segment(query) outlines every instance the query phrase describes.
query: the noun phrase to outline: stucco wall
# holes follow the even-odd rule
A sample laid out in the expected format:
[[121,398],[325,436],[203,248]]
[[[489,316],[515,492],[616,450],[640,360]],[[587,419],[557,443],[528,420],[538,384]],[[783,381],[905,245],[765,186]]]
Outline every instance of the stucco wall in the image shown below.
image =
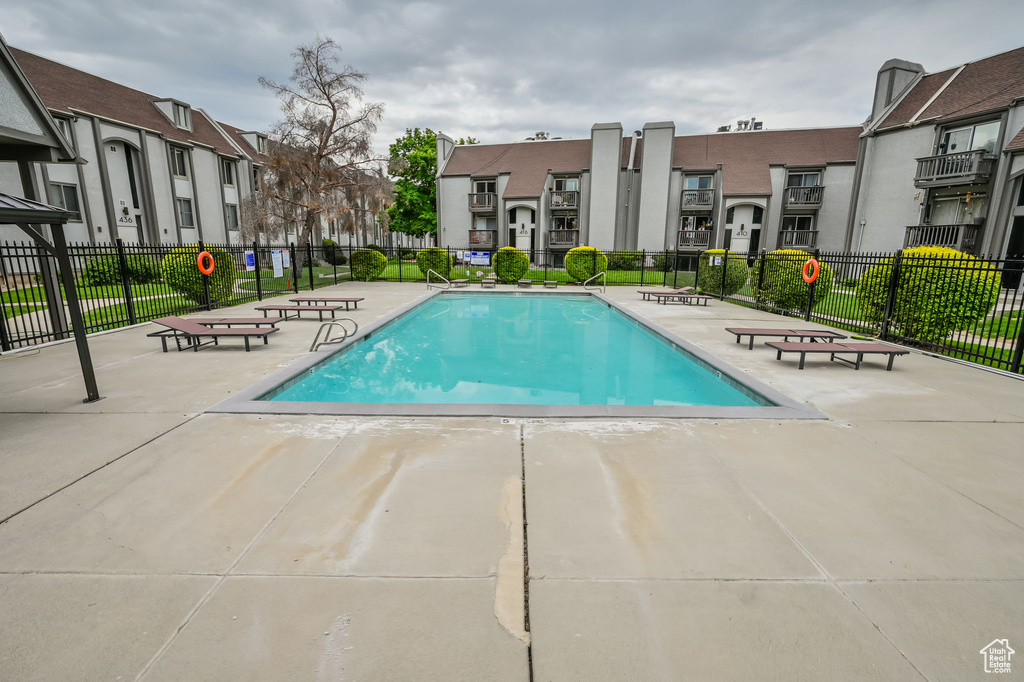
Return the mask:
[[468,209],[468,196],[471,191],[471,182],[468,176],[442,178],[438,182],[439,214],[438,212],[439,246],[466,247],[468,240],[468,233],[472,225],[472,216]]
[[622,128],[620,124],[600,124],[593,126],[591,134],[590,189],[587,197],[589,219],[582,222],[588,232],[586,236],[588,244],[600,248],[614,248],[616,243],[616,210],[619,200],[619,177],[622,143]]
[[824,251],[843,251],[847,219],[849,214],[852,186],[855,175],[855,165],[849,165],[834,165],[828,166],[822,176],[822,182],[825,186],[822,199],[822,205],[818,212],[816,226],[819,231],[818,238],[818,248]]
[[[643,250],[659,250],[663,247],[665,236],[670,220],[668,213],[670,176],[674,142],[674,126],[671,122],[648,123],[643,127],[644,138],[641,183],[640,209],[637,248]],[[595,243],[591,244],[600,248],[610,248],[611,244],[606,246]]]

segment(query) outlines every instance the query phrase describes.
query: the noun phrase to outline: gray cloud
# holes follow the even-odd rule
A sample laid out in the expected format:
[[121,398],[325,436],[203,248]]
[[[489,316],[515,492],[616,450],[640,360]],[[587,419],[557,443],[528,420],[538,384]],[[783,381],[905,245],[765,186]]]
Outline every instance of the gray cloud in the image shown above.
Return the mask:
[[381,152],[407,127],[427,127],[492,142],[515,141],[541,129],[563,137],[585,137],[594,122],[621,121],[628,132],[652,120],[674,120],[680,133],[704,132],[755,114],[771,128],[858,124],[867,116],[876,69],[891,56],[918,61],[931,71],[1019,46],[1024,7],[1016,0],[979,0],[969,7],[950,0],[832,2],[828,3],[725,1],[714,3],[614,2],[526,2],[493,4],[474,2],[361,2],[297,0],[202,0],[160,5],[121,0],[50,0],[7,0],[2,29],[8,43],[149,92],[180,98],[242,128],[266,129],[277,117],[277,102],[255,82],[260,74],[280,81],[289,77],[292,50],[320,33],[334,37],[344,48],[343,59],[371,76],[365,87],[367,100],[386,102],[387,113],[376,140]]

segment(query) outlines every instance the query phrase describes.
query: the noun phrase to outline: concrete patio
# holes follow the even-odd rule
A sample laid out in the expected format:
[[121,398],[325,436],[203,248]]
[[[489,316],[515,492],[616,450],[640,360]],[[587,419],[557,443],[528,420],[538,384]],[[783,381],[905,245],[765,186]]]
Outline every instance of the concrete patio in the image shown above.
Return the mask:
[[[1024,647],[1024,382],[916,353],[897,359],[892,373],[870,358],[860,372],[816,356],[803,372],[759,343],[751,352],[722,330],[729,326],[791,326],[794,321],[720,302],[702,308],[641,302],[633,287],[619,287],[607,295],[781,392],[828,415],[828,421],[508,420],[497,418],[390,418],[204,414],[204,410],[304,355],[319,323],[294,320],[248,354],[237,341],[196,353],[162,353],[149,325],[90,338],[103,401],[86,405],[73,343],[0,357],[0,666],[0,680],[518,680],[986,680],[980,649],[996,638]],[[351,316],[364,325],[425,294],[423,284],[350,283],[320,291],[367,298]],[[249,317],[253,304],[225,313]]]

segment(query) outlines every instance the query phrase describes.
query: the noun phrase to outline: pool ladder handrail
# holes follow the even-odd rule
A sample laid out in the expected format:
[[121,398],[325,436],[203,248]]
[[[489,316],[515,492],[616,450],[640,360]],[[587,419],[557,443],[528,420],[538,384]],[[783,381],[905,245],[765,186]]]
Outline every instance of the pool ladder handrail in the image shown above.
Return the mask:
[[[605,270],[597,273],[593,276],[587,279],[583,284],[584,290],[599,290],[603,293],[605,293],[607,279]],[[599,277],[605,277],[602,285],[593,287],[593,288],[588,287],[588,284]]]
[[[428,269],[427,274],[427,283],[428,289],[432,288],[451,289],[451,282],[439,273],[432,269]],[[431,272],[437,277],[444,282],[444,286],[439,282],[432,283],[430,279]]]
[[[357,322],[351,318],[346,317],[323,323],[318,330],[310,347],[309,352],[317,350],[322,346],[327,345],[331,345],[344,343],[348,338],[357,334],[359,327]],[[331,338],[330,333],[330,329],[335,326],[341,327],[343,334],[340,338]],[[350,333],[343,323],[345,321],[353,322],[354,330]],[[321,332],[327,331],[323,341],[320,341]]]

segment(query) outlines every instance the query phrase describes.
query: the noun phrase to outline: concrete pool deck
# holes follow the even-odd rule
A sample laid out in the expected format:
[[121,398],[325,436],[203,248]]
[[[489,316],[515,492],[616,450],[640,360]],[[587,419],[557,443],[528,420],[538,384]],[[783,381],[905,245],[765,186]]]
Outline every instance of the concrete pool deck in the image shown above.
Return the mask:
[[[811,357],[803,371],[759,343],[751,352],[722,330],[728,326],[791,327],[793,320],[717,302],[701,308],[640,301],[634,287],[616,287],[607,296],[827,417],[828,421],[611,419],[398,418],[207,414],[203,411],[304,355],[319,323],[289,320],[269,341],[246,354],[238,341],[194,353],[162,353],[148,325],[90,338],[102,400],[86,406],[73,343],[0,357],[0,520],[0,680],[530,680],[546,680],[987,680],[980,650],[996,638],[1024,644],[1024,456],[1024,382],[915,353],[897,360],[891,373],[875,358],[859,370]],[[426,293],[423,284],[351,283],[322,290],[367,298],[351,316],[363,326]],[[254,303],[222,314],[249,316]]]

